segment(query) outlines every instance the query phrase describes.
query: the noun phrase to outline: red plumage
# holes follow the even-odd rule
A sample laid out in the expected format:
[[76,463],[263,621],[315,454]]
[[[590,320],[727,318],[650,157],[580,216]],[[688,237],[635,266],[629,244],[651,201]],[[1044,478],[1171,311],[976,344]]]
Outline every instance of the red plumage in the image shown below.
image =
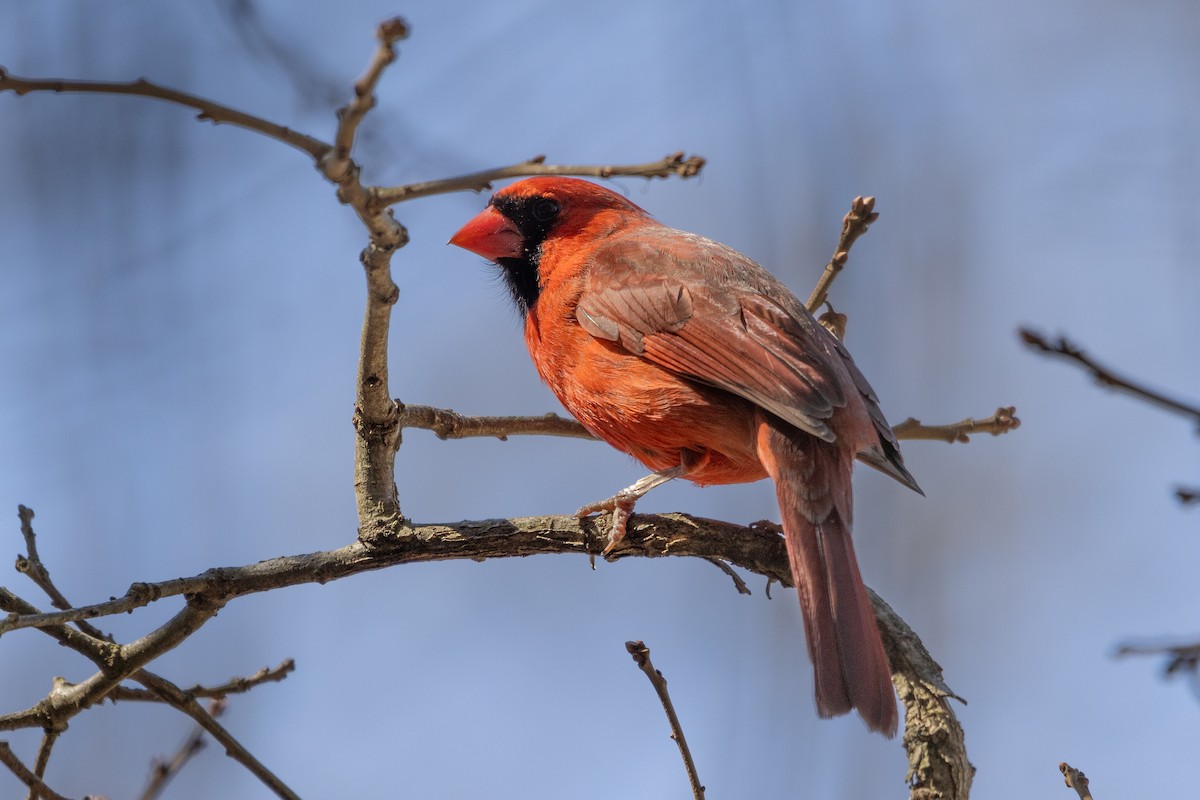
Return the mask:
[[634,500],[649,487],[677,475],[702,485],[747,482],[770,476],[776,485],[793,577],[798,590],[821,716],[834,716],[856,708],[869,727],[890,736],[896,731],[897,714],[889,667],[851,542],[851,471],[856,456],[918,491],[871,389],[840,341],[819,325],[786,287],[751,259],[717,242],[664,226],[624,197],[590,182],[561,178],[530,178],[498,191],[487,208],[456,233],[451,242],[497,262],[525,318],[525,340],[538,372],[567,409],[591,432],[659,473],[616,498],[614,533],[620,535]]

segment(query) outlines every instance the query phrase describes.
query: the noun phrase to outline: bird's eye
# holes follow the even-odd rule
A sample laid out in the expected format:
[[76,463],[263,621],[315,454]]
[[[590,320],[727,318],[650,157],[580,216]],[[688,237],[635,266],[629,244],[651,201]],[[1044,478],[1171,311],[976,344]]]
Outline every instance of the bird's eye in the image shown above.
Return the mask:
[[535,220],[542,223],[547,223],[554,219],[559,213],[560,209],[559,203],[556,200],[549,198],[541,198],[534,203],[531,210],[532,215]]

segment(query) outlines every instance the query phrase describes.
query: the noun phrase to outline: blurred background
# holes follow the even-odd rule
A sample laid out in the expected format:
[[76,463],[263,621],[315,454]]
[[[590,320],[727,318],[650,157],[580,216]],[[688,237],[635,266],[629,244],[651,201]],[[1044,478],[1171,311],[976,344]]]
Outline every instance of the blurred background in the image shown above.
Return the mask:
[[[1065,797],[1058,761],[1084,768],[1100,797],[1171,796],[1184,790],[1200,724],[1200,703],[1184,681],[1162,681],[1158,660],[1113,658],[1120,641],[1200,634],[1199,522],[1170,496],[1175,483],[1200,483],[1200,450],[1186,421],[1097,389],[1076,370],[1026,352],[1014,334],[1021,323],[1068,334],[1104,362],[1183,396],[1198,397],[1200,202],[1200,8],[1194,2],[849,2],[356,3],[219,0],[183,4],[8,0],[0,11],[0,63],[16,75],[127,80],[143,76],[330,139],[335,111],[369,58],[378,21],[401,13],[414,31],[383,80],[356,153],[369,182],[391,186],[517,162],[540,153],[559,163],[633,163],[682,149],[710,160],[699,180],[611,183],[668,224],[705,234],[745,251],[806,297],[834,246],[841,218],[855,194],[876,194],[882,218],[856,247],[831,299],[850,319],[847,342],[891,418],[943,423],[1016,404],[1021,430],[965,445],[907,442],[905,458],[929,496],[923,499],[867,469],[857,471],[856,540],[865,577],[917,630],[968,707],[958,707],[977,774],[973,798]],[[363,228],[301,153],[236,128],[196,122],[188,110],[136,97],[0,95],[0,506],[9,509],[0,551],[22,552],[15,505],[33,506],[42,554],[63,592],[80,605],[123,593],[129,584],[343,545],[354,539],[351,412],[363,290]],[[795,594],[752,577],[749,599],[703,561],[547,559],[425,564],[240,599],[153,668],[183,686],[217,682],[295,657],[294,675],[231,700],[224,724],[302,796],[687,798],[687,784],[659,705],[622,643],[643,638],[668,680],[709,797],[902,797],[905,755],[854,718],[818,720]],[[443,243],[487,198],[463,193],[398,206],[413,242],[397,255],[392,392],[403,400],[489,414],[559,410],[529,364],[517,319],[491,266]],[[447,441],[408,431],[396,471],[405,514],[422,522],[570,512],[641,477],[643,469],[600,443],[546,439]],[[122,704],[79,715],[57,747],[46,780],[66,795],[136,796],[155,757],[172,753],[192,723],[167,708]],[[0,644],[0,712],[24,708],[45,696],[54,675],[82,681],[93,667],[30,630]],[[702,490],[680,483],[655,491],[638,507],[744,522],[779,516],[769,483]],[[176,780],[167,797],[265,797],[266,789],[212,746]],[[180,607],[175,599],[102,624],[124,639],[141,635]],[[31,763],[37,733],[4,734]],[[9,572],[3,583],[46,606],[29,583]],[[19,796],[20,784],[0,771],[0,796]]]

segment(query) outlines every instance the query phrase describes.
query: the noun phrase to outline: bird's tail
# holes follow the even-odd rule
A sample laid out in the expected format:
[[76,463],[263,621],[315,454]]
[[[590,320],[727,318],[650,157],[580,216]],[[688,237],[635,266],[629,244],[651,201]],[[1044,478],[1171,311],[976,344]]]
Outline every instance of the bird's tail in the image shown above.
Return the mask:
[[852,506],[851,487],[852,454],[843,453],[838,445],[807,436],[771,415],[763,414],[758,427],[758,454],[776,486],[793,578],[799,595],[809,653],[814,666],[818,712],[826,718],[856,710],[871,729],[892,737],[897,729],[896,695],[891,682],[891,671],[868,596],[860,574],[851,539]]

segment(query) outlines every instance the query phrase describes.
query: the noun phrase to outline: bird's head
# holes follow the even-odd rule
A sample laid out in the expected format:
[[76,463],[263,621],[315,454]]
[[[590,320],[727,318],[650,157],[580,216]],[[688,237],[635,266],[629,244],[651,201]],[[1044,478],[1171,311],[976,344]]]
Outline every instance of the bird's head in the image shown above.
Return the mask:
[[642,209],[616,192],[585,180],[557,177],[535,177],[522,180],[495,193],[485,209],[469,221],[452,236],[448,243],[464,248],[498,264],[518,306],[524,314],[534,305],[545,281],[555,270],[577,268],[582,262],[570,255],[583,253],[588,246],[635,222],[651,219]]

